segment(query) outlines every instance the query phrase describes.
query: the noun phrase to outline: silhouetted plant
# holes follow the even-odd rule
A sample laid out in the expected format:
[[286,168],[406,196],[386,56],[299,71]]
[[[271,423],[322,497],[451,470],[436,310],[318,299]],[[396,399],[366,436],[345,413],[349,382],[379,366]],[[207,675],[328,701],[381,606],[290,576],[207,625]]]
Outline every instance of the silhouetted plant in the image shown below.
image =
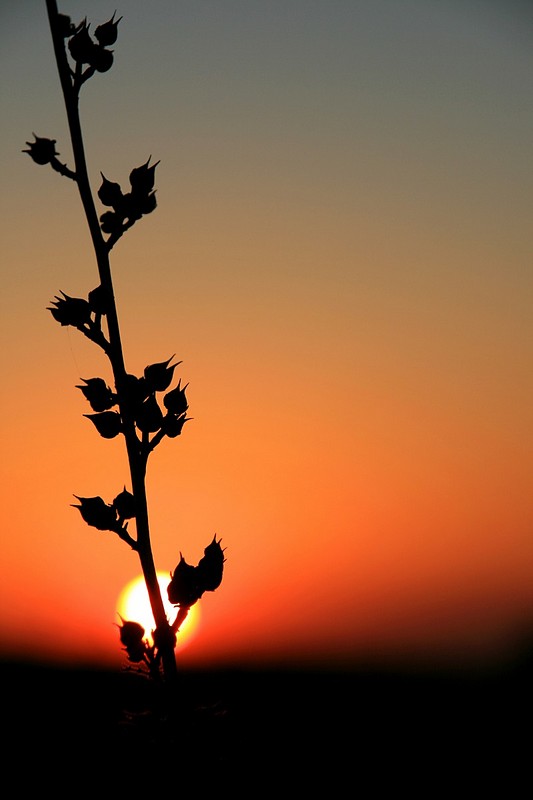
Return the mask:
[[[131,492],[125,486],[109,504],[101,496],[89,497],[74,495],[79,503],[73,505],[87,524],[99,530],[115,533],[138,554],[155,622],[151,645],[143,627],[137,621],[121,619],[120,641],[131,664],[145,664],[151,675],[163,679],[166,686],[174,686],[177,674],[175,651],[177,634],[190,609],[206,591],[214,591],[221,583],[225,558],[220,541],[214,536],[197,566],[189,565],[181,554],[168,586],[168,596],[176,611],[175,620],[168,620],[162,598],[152,551],[145,480],[149,455],[165,437],[171,439],[180,436],[188,419],[187,385],[170,388],[178,362],[172,363],[175,356],[146,366],[141,377],[128,373],[125,365],[110,265],[110,251],[127,230],[156,208],[155,171],[160,161],[151,164],[151,158],[130,172],[128,192],[103,175],[97,195],[105,210],[98,217],[88,175],[78,106],[80,91],[84,83],[96,74],[108,71],[113,64],[114,52],[109,49],[117,41],[120,18],[115,19],[116,11],[107,22],[97,26],[92,36],[87,19],[74,25],[69,17],[58,12],[56,0],[46,0],[48,17],[67,116],[74,159],[74,170],[60,162],[55,140],[34,135],[25,151],[38,165],[47,165],[76,183],[90,231],[101,283],[84,298],[73,297],[62,291],[54,298],[48,310],[60,325],[74,327],[104,351],[111,365],[115,385],[112,389],[101,377],[81,378],[80,390],[94,413],[85,414],[102,438],[109,439],[122,436],[125,442],[130,470]],[[128,525],[134,519],[135,534],[130,533]]]

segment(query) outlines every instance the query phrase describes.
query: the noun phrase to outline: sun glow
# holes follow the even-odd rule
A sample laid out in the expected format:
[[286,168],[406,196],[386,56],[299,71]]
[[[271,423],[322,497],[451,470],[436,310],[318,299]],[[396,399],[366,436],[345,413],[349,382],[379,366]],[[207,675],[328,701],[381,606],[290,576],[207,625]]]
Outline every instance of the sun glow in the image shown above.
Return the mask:
[[[155,626],[154,620],[143,575],[139,575],[127,584],[120,594],[117,603],[117,612],[122,621],[135,621],[144,627],[147,639],[152,642],[151,632]],[[200,615],[198,602],[190,610],[186,618],[182,624],[177,634],[177,649],[181,649],[191,641],[195,634],[198,626]],[[173,622],[179,610],[168,601],[167,588],[171,575],[157,572],[157,575],[163,602],[169,622]]]

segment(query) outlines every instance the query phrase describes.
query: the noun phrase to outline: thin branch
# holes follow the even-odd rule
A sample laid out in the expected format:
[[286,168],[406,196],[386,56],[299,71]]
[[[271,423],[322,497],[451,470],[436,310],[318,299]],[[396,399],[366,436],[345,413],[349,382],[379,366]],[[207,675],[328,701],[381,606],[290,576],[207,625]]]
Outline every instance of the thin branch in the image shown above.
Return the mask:
[[50,163],[53,169],[62,175],[70,178],[76,181],[77,177],[76,172],[69,169],[66,165],[61,163],[56,157],[51,159]]

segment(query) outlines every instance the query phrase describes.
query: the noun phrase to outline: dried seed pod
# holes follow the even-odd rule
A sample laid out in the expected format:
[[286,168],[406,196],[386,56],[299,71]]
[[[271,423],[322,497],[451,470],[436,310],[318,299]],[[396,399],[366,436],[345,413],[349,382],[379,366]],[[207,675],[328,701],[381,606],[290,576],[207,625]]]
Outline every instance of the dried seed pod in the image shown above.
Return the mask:
[[170,363],[175,356],[173,354],[168,360],[146,366],[144,370],[144,376],[147,387],[150,392],[166,390],[172,381],[174,371],[176,367],[181,361],[169,367]]
[[73,503],[72,506],[78,509],[82,517],[87,524],[100,530],[106,530],[115,531],[117,528],[117,513],[114,507],[109,505],[99,496],[93,497],[81,497],[74,495],[80,501],[79,505]]
[[37,137],[35,133],[33,133],[36,142],[26,142],[29,148],[30,149],[21,151],[29,154],[36,164],[45,165],[51,163],[58,154],[55,149],[56,140],[41,137]]
[[79,385],[75,387],[80,389],[90,404],[92,409],[97,412],[107,411],[116,404],[116,397],[110,388],[102,378],[91,378],[89,379],[81,379],[88,385],[84,386]]
[[122,431],[122,422],[119,412],[107,411],[95,414],[85,414],[84,416],[92,421],[98,431],[103,438],[110,439],[114,438]]
[[216,534],[212,541],[204,550],[204,555],[198,565],[198,582],[204,591],[213,591],[218,588],[221,583],[223,574],[223,565],[225,560],[222,549],[220,544],[221,540],[216,541]]
[[189,384],[188,383],[183,387],[181,387],[181,378],[177,387],[166,394],[163,399],[163,403],[165,407],[170,413],[178,416],[186,412],[189,406],[186,397],[185,392]]
[[120,641],[124,646],[129,647],[140,643],[145,635],[145,630],[143,626],[138,623],[133,621],[125,620],[121,617],[120,617],[123,624],[119,626],[120,632]]
[[154,395],[150,395],[139,407],[136,413],[135,419],[135,423],[139,430],[144,433],[150,433],[159,431],[163,423],[163,415],[161,410]]
[[62,292],[63,297],[56,296],[52,304],[53,307],[46,309],[51,312],[53,316],[62,326],[70,326],[79,327],[89,323],[91,320],[91,308],[88,302],[84,299],[71,297]]
[[100,217],[100,225],[103,232],[109,234],[114,234],[121,233],[124,228],[122,215],[109,211],[103,213]]
[[168,598],[172,604],[177,605],[190,607],[201,597],[202,591],[198,584],[197,575],[197,568],[187,563],[180,553],[180,560],[173,574],[171,572],[171,580],[167,588]]
[[107,179],[101,171],[102,183],[97,193],[100,200],[104,205],[112,207],[115,209],[119,206],[123,198],[123,194],[120,185]]
[[108,71],[112,66],[114,58],[112,51],[108,50],[103,47],[95,45],[92,50],[89,56],[89,64],[97,71],[102,73]]
[[163,423],[161,427],[165,435],[169,438],[175,438],[181,434],[184,425],[186,421],[190,421],[191,418],[189,418],[184,414],[177,416],[167,412],[163,420]]
[[111,19],[104,23],[97,26],[94,35],[100,45],[107,46],[114,44],[116,42],[118,35],[118,25],[122,18],[122,16],[115,21],[114,19],[116,12],[115,10]]
[[145,629],[139,623],[132,621],[125,621],[121,616],[122,626],[118,626],[120,630],[120,640],[127,652],[129,660],[134,663],[144,660],[147,652],[147,644],[143,637],[145,636]]
[[69,39],[68,48],[72,57],[76,62],[89,64],[95,45],[89,33],[89,26],[85,20],[79,27],[76,33]]
[[149,166],[151,155],[145,164],[133,169],[130,174],[129,178],[132,190],[135,194],[144,195],[148,195],[154,189],[155,179],[155,170],[160,161],[157,161],[155,165]]
[[113,499],[113,505],[116,510],[118,515],[121,520],[135,518],[135,500],[134,495],[127,491],[125,486],[123,490]]

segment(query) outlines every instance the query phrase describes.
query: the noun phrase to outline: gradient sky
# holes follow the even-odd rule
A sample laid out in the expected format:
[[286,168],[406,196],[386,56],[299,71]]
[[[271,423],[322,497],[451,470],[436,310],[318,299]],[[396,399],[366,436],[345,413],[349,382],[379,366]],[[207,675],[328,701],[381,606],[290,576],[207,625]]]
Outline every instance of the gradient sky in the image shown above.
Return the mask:
[[[173,571],[181,554],[195,564],[216,532],[227,549],[223,584],[202,598],[197,633],[180,655],[184,663],[209,666],[232,662],[350,663],[360,658],[431,656],[455,660],[500,657],[533,629],[533,226],[533,8],[529,2],[457,0],[129,0],[115,8],[121,16],[113,69],[86,82],[79,101],[93,190],[104,175],[127,188],[129,171],[153,155],[159,208],[128,231],[112,251],[112,264],[127,367],[133,374],[176,353],[193,417],[179,439],[163,441],[148,461],[148,493],[154,553],[158,570]],[[123,586],[140,572],[135,554],[113,534],[87,527],[71,504],[75,495],[112,498],[130,482],[122,439],[102,440],[84,414],[91,410],[76,386],[83,377],[112,377],[102,352],[75,330],[60,327],[45,308],[59,291],[84,298],[99,280],[76,185],[20,153],[33,133],[55,139],[62,159],[72,166],[71,149],[44,2],[6,0],[1,7],[1,245],[2,251],[0,423],[2,435],[0,641],[2,654],[118,664],[124,661],[117,634],[116,600]],[[58,6],[77,23],[87,16],[93,29],[112,15],[115,4],[65,1]]]

